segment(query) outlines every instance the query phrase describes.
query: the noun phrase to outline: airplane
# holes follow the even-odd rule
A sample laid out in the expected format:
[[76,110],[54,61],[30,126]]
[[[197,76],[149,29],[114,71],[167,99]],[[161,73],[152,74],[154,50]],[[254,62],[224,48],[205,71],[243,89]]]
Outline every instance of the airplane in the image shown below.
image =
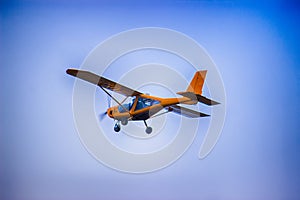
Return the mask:
[[[128,121],[136,121],[140,120],[144,122],[146,128],[145,131],[149,135],[152,131],[152,127],[148,126],[146,120],[170,112],[176,113],[189,118],[208,117],[210,115],[186,108],[178,105],[179,104],[193,105],[199,102],[211,106],[220,104],[217,102],[202,96],[202,90],[206,76],[207,70],[199,71],[196,72],[186,91],[176,93],[182,97],[170,98],[162,98],[143,93],[132,89],[101,76],[88,71],[70,68],[66,70],[66,73],[73,76],[98,86],[112,99],[118,104],[117,106],[109,107],[103,115],[107,115],[116,121],[114,128],[114,132],[119,132],[121,129],[120,121],[123,126],[128,125]],[[115,92],[125,96],[124,100],[120,102],[107,91],[108,90]],[[128,98],[132,98],[131,103],[124,103]],[[164,109],[166,109],[164,113],[157,113]]]

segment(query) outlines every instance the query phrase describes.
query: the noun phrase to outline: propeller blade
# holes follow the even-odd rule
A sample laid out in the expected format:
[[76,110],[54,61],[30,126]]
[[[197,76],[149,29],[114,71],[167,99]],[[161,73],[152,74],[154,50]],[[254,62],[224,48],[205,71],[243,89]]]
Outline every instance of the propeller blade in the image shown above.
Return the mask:
[[107,114],[107,112],[106,112],[99,114],[99,120],[102,121]]
[[[99,114],[99,120],[102,121],[107,114],[107,110],[106,112]],[[108,109],[109,108],[111,107],[111,97],[107,96]]]
[[107,96],[108,106],[109,109],[111,106],[111,97],[109,96]]

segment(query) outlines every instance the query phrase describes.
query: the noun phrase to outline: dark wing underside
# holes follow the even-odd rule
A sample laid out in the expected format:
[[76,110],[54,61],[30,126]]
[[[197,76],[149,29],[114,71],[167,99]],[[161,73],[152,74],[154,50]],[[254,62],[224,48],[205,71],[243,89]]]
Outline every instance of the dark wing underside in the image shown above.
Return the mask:
[[195,100],[199,102],[203,103],[210,106],[219,104],[221,104],[217,102],[207,98],[201,95],[193,93],[194,92],[177,92],[177,94],[187,97],[193,100]]
[[194,110],[193,110],[186,108],[176,105],[173,105],[169,107],[169,111],[174,112],[174,113],[182,115],[186,117],[193,118],[204,117],[211,116]]
[[81,70],[75,69],[69,69],[65,72],[68,74],[86,81],[99,86],[105,88],[114,92],[116,92],[125,96],[138,96],[142,94],[142,93],[132,89],[105,78],[88,71]]

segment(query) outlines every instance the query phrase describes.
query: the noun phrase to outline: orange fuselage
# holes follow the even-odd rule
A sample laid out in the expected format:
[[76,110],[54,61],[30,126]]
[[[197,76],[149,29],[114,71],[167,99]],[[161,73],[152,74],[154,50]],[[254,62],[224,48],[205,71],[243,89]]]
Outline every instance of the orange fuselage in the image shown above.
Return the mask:
[[149,99],[158,102],[157,104],[148,106],[143,108],[137,109],[138,99],[138,98],[135,99],[132,105],[132,107],[124,112],[120,112],[120,105],[108,108],[107,113],[109,117],[119,121],[122,120],[145,120],[151,117],[164,108],[170,106],[175,105],[180,103],[183,104],[188,104],[190,105],[195,104],[198,102],[191,100],[191,99],[187,97],[173,98],[162,98],[143,94],[139,96],[145,99]]

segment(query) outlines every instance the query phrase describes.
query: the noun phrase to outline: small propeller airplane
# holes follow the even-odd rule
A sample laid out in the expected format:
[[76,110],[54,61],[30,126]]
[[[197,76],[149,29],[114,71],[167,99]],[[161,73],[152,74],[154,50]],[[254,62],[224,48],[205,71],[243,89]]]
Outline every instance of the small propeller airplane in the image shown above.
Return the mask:
[[[128,121],[132,121],[143,120],[146,127],[146,133],[149,134],[152,132],[152,128],[146,124],[146,120],[166,113],[171,112],[182,115],[189,118],[208,117],[210,115],[176,105],[181,104],[191,105],[196,104],[199,102],[210,106],[220,104],[203,96],[202,95],[202,89],[206,75],[207,70],[199,71],[196,72],[186,91],[176,93],[182,96],[178,98],[162,98],[150,95],[134,90],[108,79],[95,74],[91,72],[77,69],[67,69],[66,73],[73,76],[81,79],[98,86],[112,99],[118,104],[117,106],[109,107],[105,113],[103,113],[116,121],[114,128],[114,132],[119,132],[121,129],[120,121],[123,126],[128,125]],[[110,94],[107,90],[115,92],[125,96],[124,100],[120,102]],[[131,97],[132,101],[129,103],[124,103],[127,98]],[[158,114],[163,108],[167,111]]]

